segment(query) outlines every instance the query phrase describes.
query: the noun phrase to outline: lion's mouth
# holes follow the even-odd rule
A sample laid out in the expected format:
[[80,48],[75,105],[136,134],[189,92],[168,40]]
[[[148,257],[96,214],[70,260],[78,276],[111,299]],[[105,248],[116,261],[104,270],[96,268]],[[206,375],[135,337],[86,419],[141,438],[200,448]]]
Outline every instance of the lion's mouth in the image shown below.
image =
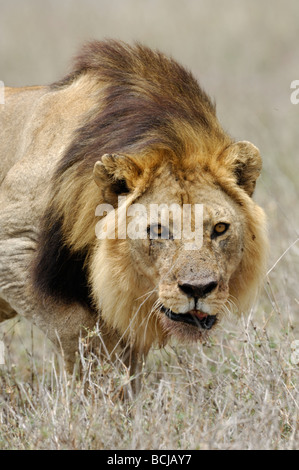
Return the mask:
[[210,315],[202,312],[198,310],[191,310],[190,312],[182,314],[178,313],[175,313],[163,306],[162,305],[162,310],[166,315],[170,319],[177,322],[181,322],[186,323],[193,326],[200,327],[207,330],[211,329],[217,321],[217,315]]

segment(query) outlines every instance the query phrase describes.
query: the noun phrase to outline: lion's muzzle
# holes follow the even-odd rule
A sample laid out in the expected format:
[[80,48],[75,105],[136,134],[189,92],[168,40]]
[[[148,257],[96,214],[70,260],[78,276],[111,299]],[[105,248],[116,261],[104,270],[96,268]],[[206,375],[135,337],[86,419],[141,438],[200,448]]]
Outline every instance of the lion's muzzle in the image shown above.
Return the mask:
[[181,291],[189,297],[193,297],[195,299],[204,298],[213,292],[217,288],[218,284],[217,280],[213,278],[210,278],[204,281],[179,281],[178,286]]
[[209,330],[213,327],[217,320],[217,315],[211,315],[205,314],[197,310],[193,310],[185,314],[175,313],[168,309],[162,306],[162,310],[166,315],[170,319],[177,322],[181,322],[186,323],[193,326],[200,327],[205,330]]

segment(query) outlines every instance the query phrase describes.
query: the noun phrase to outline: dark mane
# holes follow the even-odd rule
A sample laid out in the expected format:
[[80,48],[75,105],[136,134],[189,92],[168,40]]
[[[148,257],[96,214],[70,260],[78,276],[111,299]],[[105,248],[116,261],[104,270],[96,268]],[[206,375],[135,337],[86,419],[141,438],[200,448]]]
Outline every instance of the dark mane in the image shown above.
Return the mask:
[[[190,72],[176,62],[161,53],[140,45],[130,46],[122,42],[110,41],[95,41],[84,46],[75,61],[73,71],[60,81],[53,84],[50,88],[55,92],[69,86],[81,76],[87,75],[98,82],[98,103],[83,119],[81,127],[77,129],[72,143],[66,150],[57,168],[53,178],[52,197],[42,222],[41,232],[34,272],[34,284],[41,293],[68,302],[80,302],[91,307],[86,267],[89,247],[85,246],[77,252],[68,240],[69,234],[63,233],[63,227],[67,226],[70,233],[77,213],[76,207],[78,192],[82,191],[82,180],[92,185],[92,171],[95,163],[104,154],[109,153],[138,154],[142,152],[163,149],[183,159],[192,139],[201,140],[224,139],[224,135],[215,116],[215,106]],[[78,182],[74,186],[73,194],[64,194],[60,188],[64,179],[70,177]],[[63,202],[67,196],[72,202],[72,214],[62,213]],[[65,171],[74,167],[73,173],[67,176]]]
[[89,73],[99,80],[101,89],[105,85],[104,99],[101,94],[101,105],[98,112],[93,112],[88,116],[85,124],[77,132],[77,137],[66,153],[57,170],[58,175],[63,174],[65,170],[79,161],[90,169],[104,153],[137,153],[145,149],[164,148],[182,157],[185,151],[186,139],[177,131],[183,122],[198,130],[198,134],[212,134],[219,131],[215,127],[215,107],[208,96],[201,88],[191,73],[172,59],[167,57],[161,53],[140,45],[130,46],[121,42],[111,41],[96,41],[85,45],[75,60],[73,72],[61,81],[52,86],[54,90],[68,85],[85,73]]
[[88,306],[92,311],[92,303],[89,291],[86,267],[87,251],[73,252],[65,243],[62,228],[62,220],[58,218],[56,213],[50,209],[44,216],[42,223],[42,228],[39,240],[39,247],[33,268],[34,285],[44,297],[51,296],[66,303],[80,302],[82,304]]

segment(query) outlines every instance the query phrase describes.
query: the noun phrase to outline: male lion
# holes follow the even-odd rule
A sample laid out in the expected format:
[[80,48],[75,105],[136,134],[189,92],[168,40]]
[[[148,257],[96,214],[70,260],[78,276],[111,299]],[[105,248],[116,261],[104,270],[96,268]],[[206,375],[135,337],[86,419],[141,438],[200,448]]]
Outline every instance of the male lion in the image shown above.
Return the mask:
[[[5,89],[5,104],[0,106],[0,322],[19,313],[36,324],[63,352],[68,367],[72,369],[80,335],[99,324],[101,351],[113,357],[120,355],[133,372],[137,360],[145,357],[153,344],[164,345],[172,335],[184,340],[203,340],[228,309],[242,312],[249,308],[264,274],[266,249],[265,218],[262,209],[253,201],[252,196],[262,165],[258,149],[249,142],[235,142],[222,129],[216,117],[214,105],[191,74],[171,58],[140,45],[130,46],[120,42],[106,41],[87,44],[76,59],[72,73],[51,86]],[[173,237],[172,229],[181,217],[170,213],[169,226],[164,226],[161,216],[155,224],[147,223],[144,237],[117,236],[96,238],[96,227],[100,220],[105,222],[107,234],[115,229],[115,217],[137,203],[149,210],[153,204],[203,206],[202,243],[196,250],[187,236]],[[102,219],[96,216],[96,208],[101,204],[108,204],[116,210],[101,213]],[[125,223],[127,228],[133,218],[128,211]],[[196,214],[192,209],[190,219],[194,228]]]

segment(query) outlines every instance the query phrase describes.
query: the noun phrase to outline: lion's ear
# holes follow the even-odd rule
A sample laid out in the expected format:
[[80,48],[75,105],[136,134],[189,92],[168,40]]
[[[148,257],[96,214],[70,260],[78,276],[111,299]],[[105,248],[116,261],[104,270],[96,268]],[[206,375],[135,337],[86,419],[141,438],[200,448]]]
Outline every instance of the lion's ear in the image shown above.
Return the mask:
[[247,141],[242,141],[235,143],[229,147],[229,152],[231,163],[233,168],[233,172],[236,178],[237,184],[245,190],[250,197],[251,197],[254,191],[257,179],[261,172],[262,166],[262,160],[258,148],[251,143]]
[[95,182],[102,191],[104,199],[108,202],[113,204],[115,198],[119,195],[128,193],[134,189],[134,183],[140,174],[140,170],[130,157],[113,154],[106,154],[102,156],[101,161],[97,161],[94,167],[93,174]]

